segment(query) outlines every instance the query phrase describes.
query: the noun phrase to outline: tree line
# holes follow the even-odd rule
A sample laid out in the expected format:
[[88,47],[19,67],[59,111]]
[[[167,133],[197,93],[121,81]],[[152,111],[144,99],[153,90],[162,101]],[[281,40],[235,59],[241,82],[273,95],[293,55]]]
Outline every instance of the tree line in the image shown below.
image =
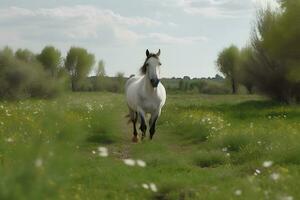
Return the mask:
[[94,77],[88,77],[95,63],[95,56],[84,48],[78,47],[71,47],[64,58],[59,50],[52,46],[46,46],[40,53],[36,54],[27,49],[19,49],[14,52],[11,48],[7,47],[0,50],[0,98],[17,99],[31,97],[39,97],[46,98],[55,96],[66,90],[78,91],[105,90],[115,92],[122,91],[124,79],[124,74],[118,72],[117,79],[109,79],[105,73],[105,64],[103,60],[100,60],[97,65]]
[[246,46],[240,49],[233,45],[223,49],[219,54],[216,63],[218,68],[225,76],[229,80],[231,84],[232,93],[236,93],[238,84],[244,85],[250,94],[255,90],[270,97],[275,100],[288,103],[300,103],[300,13],[300,0],[280,0],[280,9],[273,9],[269,7],[258,11],[256,21],[250,36],[250,43]]

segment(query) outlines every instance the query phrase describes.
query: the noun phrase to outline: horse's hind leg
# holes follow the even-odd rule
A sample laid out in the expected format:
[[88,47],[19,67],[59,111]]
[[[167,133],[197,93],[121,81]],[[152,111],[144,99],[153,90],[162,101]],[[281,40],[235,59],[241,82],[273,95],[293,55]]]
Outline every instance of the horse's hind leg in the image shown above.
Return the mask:
[[131,119],[133,126],[133,136],[132,141],[134,142],[138,142],[138,136],[137,138],[138,133],[136,128],[137,116],[137,112],[135,112],[131,111],[130,114]]

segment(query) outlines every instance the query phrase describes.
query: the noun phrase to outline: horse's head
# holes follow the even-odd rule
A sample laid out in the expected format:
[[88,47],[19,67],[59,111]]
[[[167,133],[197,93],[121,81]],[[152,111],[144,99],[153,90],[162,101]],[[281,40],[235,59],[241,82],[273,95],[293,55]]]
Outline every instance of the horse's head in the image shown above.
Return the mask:
[[144,74],[148,77],[153,88],[156,88],[158,85],[160,81],[160,78],[159,67],[161,64],[159,59],[160,53],[161,52],[159,48],[159,51],[156,53],[150,53],[148,49],[146,51],[146,55],[147,57],[141,69],[142,74]]

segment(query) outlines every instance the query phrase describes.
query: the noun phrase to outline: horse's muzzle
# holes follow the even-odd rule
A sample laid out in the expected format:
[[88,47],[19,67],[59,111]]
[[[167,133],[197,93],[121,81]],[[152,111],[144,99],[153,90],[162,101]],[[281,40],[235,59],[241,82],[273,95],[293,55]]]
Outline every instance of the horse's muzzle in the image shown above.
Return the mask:
[[153,88],[156,88],[158,85],[160,81],[159,79],[151,79],[150,81]]

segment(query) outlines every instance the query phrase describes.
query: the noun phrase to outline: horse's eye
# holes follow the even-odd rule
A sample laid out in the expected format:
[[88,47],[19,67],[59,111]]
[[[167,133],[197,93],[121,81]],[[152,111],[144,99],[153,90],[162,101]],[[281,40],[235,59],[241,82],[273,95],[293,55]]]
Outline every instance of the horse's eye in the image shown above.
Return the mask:
[[159,61],[158,65],[161,66],[162,65]]

